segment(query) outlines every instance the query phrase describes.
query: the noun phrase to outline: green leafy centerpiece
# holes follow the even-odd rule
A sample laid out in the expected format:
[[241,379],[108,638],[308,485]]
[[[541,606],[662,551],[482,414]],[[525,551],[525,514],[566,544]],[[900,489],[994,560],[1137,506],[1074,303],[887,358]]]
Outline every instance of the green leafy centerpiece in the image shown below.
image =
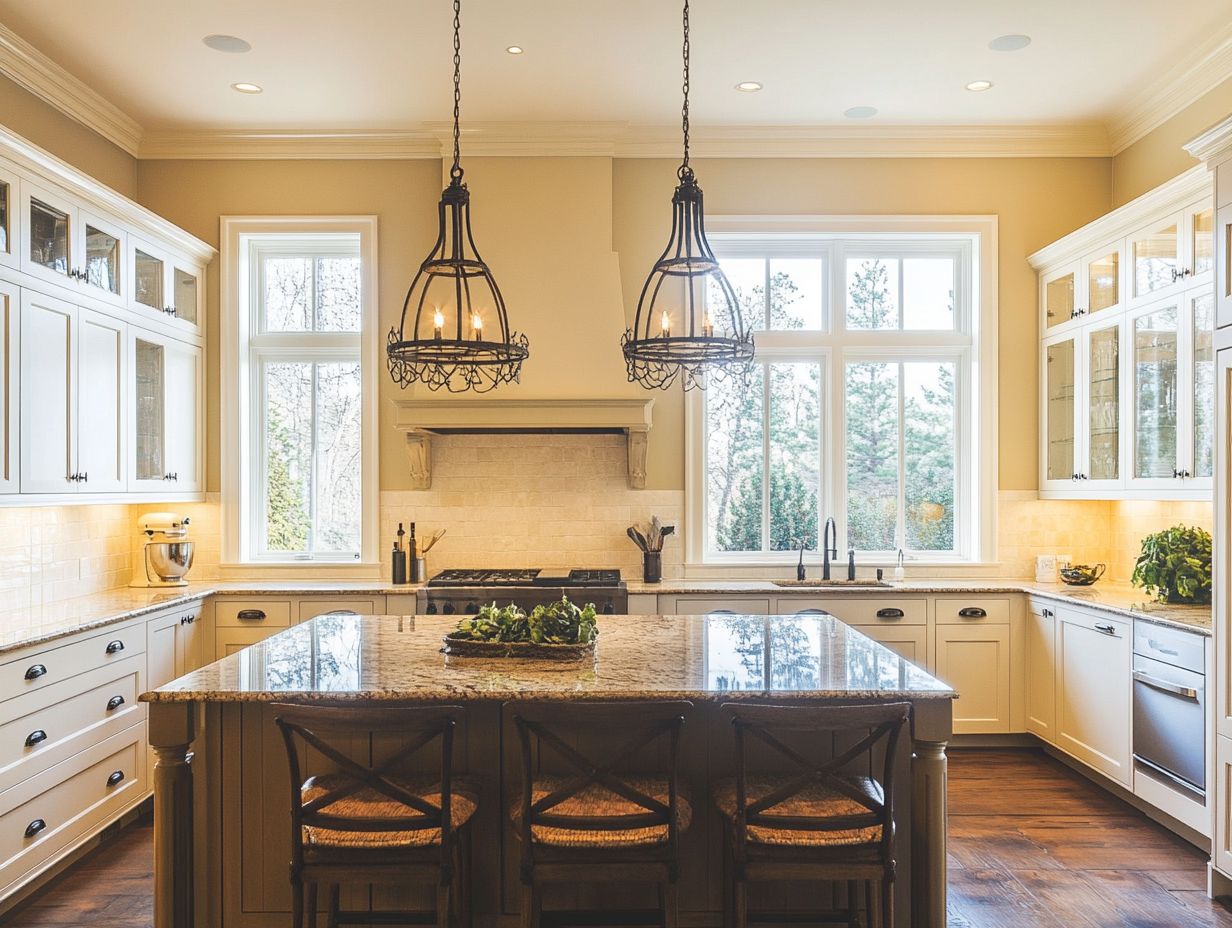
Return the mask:
[[456,629],[444,637],[445,651],[449,655],[576,660],[593,655],[598,632],[595,607],[590,602],[581,608],[562,595],[561,600],[545,605],[537,606],[528,614],[514,604],[498,607],[495,602],[482,607],[477,614],[461,619]]
[[1212,602],[1212,536],[1202,528],[1177,525],[1145,537],[1131,579],[1134,585],[1144,588],[1147,593],[1162,603],[1178,604],[1187,603],[1204,604]]

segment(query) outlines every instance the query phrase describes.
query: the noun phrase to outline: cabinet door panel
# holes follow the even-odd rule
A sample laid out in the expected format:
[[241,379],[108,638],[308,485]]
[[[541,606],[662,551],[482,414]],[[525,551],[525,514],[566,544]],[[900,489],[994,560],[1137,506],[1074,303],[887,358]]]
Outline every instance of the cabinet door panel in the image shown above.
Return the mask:
[[1121,351],[1122,329],[1119,323],[1091,327],[1084,328],[1084,390],[1082,419],[1085,431],[1080,478],[1083,488],[1117,488],[1121,482]]
[[69,272],[77,270],[73,248],[77,219],[76,210],[68,200],[51,191],[25,183],[22,192],[22,243],[21,268],[33,276],[61,286],[75,286]]
[[1077,374],[1079,356],[1076,349],[1076,335],[1052,341],[1044,345],[1042,378],[1044,389],[1042,415],[1044,444],[1042,458],[1042,481],[1045,488],[1070,490],[1075,489],[1074,477],[1077,472],[1076,394],[1078,381]]
[[1130,730],[1131,708],[1131,642],[1129,625],[1111,618],[1095,617],[1058,609],[1057,644],[1057,745],[1071,755],[1128,787],[1132,785]]
[[1008,732],[1010,728],[1010,629],[1008,625],[987,624],[974,626],[940,625],[936,626],[936,674],[959,694],[954,706],[954,733],[985,733]]
[[21,201],[19,187],[20,181],[17,176],[0,165],[0,265],[14,268],[20,266],[20,255],[17,241],[20,224],[18,216],[19,205]]
[[1192,403],[1193,427],[1188,433],[1192,440],[1191,471],[1194,480],[1209,486],[1214,471],[1215,415],[1214,294],[1207,289],[1188,300],[1193,336],[1192,363]]
[[115,492],[125,489],[126,461],[124,432],[127,337],[126,326],[98,313],[82,309],[78,315],[77,442],[77,470],[81,474],[80,487],[83,492]]
[[16,286],[0,280],[0,494],[18,493],[19,487],[18,472],[19,400],[20,291]]
[[1056,676],[1055,657],[1055,611],[1051,608],[1032,603],[1028,618],[1026,642],[1026,729],[1050,742],[1055,743]]
[[178,492],[191,492],[201,489],[201,431],[200,402],[202,394],[202,350],[198,347],[169,339],[166,343],[165,402],[164,430],[166,445],[166,456],[172,478],[168,488]]
[[76,308],[65,302],[23,289],[22,296],[20,391],[25,408],[21,417],[20,484],[22,493],[73,493],[79,485],[68,478],[75,472],[74,436],[76,428],[75,377],[75,330]]
[[919,667],[931,669],[927,651],[927,628],[919,625],[861,624],[855,627],[857,631],[877,641]]
[[1135,300],[1149,299],[1163,294],[1177,287],[1182,279],[1181,250],[1183,216],[1178,213],[1156,223],[1130,237],[1129,249],[1131,292]]
[[1078,270],[1076,266],[1068,266],[1041,278],[1041,299],[1044,317],[1044,330],[1066,323],[1075,318],[1077,308]]
[[1169,301],[1132,318],[1132,374],[1134,442],[1130,476],[1141,487],[1153,486],[1172,487],[1176,478],[1178,429],[1180,424],[1179,371],[1181,334],[1178,301]]

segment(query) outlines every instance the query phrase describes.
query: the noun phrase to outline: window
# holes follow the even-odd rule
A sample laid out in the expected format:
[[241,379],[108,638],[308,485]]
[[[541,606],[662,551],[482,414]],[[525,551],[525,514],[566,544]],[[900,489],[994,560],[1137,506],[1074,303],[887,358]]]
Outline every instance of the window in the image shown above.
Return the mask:
[[237,422],[230,453],[224,452],[224,495],[235,499],[236,520],[224,528],[228,558],[236,563],[375,563],[376,450],[375,445],[375,314],[371,307],[374,266],[374,220],[313,220],[287,223],[228,219],[226,289],[235,299],[231,337],[223,342],[233,350],[224,360],[224,393],[232,393]]
[[835,518],[841,559],[854,547],[862,563],[891,562],[898,549],[920,561],[974,561],[992,556],[995,449],[991,428],[995,388],[991,325],[980,325],[994,294],[992,271],[980,268],[986,254],[995,256],[995,220],[978,218],[966,220],[861,220],[847,233],[841,220],[818,220],[803,231],[804,220],[744,220],[722,217],[715,220],[710,239],[756,336],[755,364],[749,378],[715,377],[704,392],[689,398],[689,564],[786,564],[800,547],[819,553],[825,518]]

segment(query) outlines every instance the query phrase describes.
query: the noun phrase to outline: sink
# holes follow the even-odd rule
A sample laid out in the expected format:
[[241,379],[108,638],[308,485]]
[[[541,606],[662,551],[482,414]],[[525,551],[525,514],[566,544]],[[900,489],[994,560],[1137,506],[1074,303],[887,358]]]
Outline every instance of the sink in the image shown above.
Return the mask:
[[888,588],[892,585],[885,581],[869,579],[858,579],[854,580],[840,579],[807,579],[803,580],[772,580],[775,585],[781,587],[820,588]]

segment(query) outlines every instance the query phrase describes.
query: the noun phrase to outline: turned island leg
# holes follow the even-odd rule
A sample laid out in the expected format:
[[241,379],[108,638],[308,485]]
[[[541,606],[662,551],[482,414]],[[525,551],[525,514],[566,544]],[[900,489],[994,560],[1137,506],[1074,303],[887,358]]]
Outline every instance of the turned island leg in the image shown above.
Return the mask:
[[947,764],[946,749],[952,734],[952,701],[947,698],[917,701],[913,721],[912,781],[912,914],[911,925],[915,928],[947,928]]
[[148,722],[150,743],[155,753],[154,782],[154,928],[192,928],[194,915],[193,878],[193,802],[190,746],[196,735],[196,705],[191,703],[151,703]]

